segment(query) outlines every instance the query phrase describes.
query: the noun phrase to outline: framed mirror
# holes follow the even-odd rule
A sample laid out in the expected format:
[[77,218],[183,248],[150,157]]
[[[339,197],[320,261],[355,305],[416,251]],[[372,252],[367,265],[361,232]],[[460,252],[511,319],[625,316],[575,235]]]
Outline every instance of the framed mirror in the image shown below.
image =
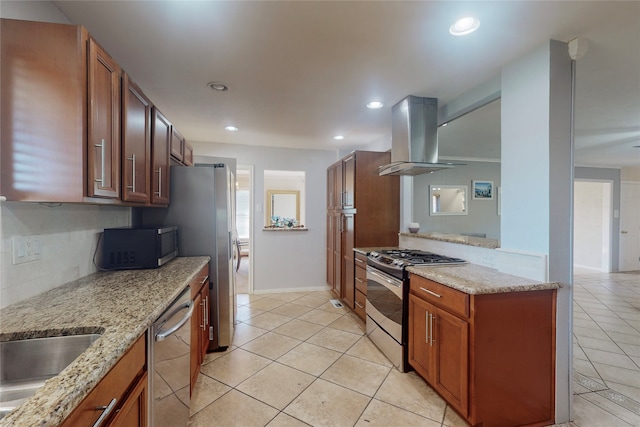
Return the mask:
[[429,213],[431,216],[446,215],[468,215],[468,186],[464,185],[429,185],[430,205]]
[[282,220],[295,220],[295,225],[300,224],[300,191],[296,190],[267,190],[267,206],[265,224],[275,225],[274,218],[279,218]]

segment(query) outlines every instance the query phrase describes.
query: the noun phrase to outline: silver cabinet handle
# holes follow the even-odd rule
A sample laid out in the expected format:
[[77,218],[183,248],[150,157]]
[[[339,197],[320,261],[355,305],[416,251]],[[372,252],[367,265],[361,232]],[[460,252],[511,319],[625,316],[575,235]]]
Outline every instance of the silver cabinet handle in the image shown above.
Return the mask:
[[358,278],[355,278],[356,281],[362,283],[364,283],[364,281]]
[[200,305],[202,308],[202,314],[203,314],[202,318],[202,322],[200,326],[203,330],[206,328],[206,323],[205,314],[205,302],[203,299],[200,303]]
[[133,193],[134,191],[135,193],[136,181],[136,172],[135,168],[136,164],[136,158],[135,154],[132,154],[132,157],[126,159],[129,161],[132,161],[132,186],[127,186],[127,188],[131,189]]
[[420,286],[420,290],[421,290],[430,294],[438,298],[441,298],[441,295],[438,294],[425,288],[421,287]]
[[201,285],[202,285],[207,281],[208,277],[209,276],[205,276],[202,280],[200,284]]
[[103,411],[99,418],[96,421],[93,425],[93,427],[99,427],[108,416],[111,412],[115,406],[117,402],[117,398],[113,398],[107,406],[99,406],[94,409]]
[[160,197],[162,196],[162,167],[159,167],[157,171],[156,172],[158,175],[158,192],[155,193]]
[[206,296],[204,300],[205,305],[204,306],[204,319],[205,325],[204,329],[206,330],[206,328],[209,323],[209,317],[208,298],[210,297]]
[[358,263],[364,263],[366,262],[358,258],[355,258],[355,261]]
[[105,169],[105,139],[101,139],[101,144],[94,144],[95,147],[100,147],[101,149],[101,179],[95,179],[95,182],[100,182],[104,187]]
[[425,310],[425,343],[429,343],[429,329],[430,325],[429,318],[429,312]]
[[430,319],[429,318],[430,322],[430,346],[433,346],[433,342],[435,341],[433,338],[434,334],[434,330],[433,323],[435,316],[431,314],[429,315]]
[[359,302],[355,301],[355,305],[359,308],[361,309],[365,309],[365,307],[361,304]]

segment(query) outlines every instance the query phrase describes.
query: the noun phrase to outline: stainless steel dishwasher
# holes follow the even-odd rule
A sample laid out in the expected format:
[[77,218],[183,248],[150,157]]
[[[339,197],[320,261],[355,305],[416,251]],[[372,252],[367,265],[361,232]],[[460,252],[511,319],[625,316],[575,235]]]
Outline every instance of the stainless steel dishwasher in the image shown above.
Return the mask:
[[194,307],[190,295],[190,287],[186,288],[155,322],[151,328],[149,336],[149,350],[150,394],[150,407],[149,426],[154,427],[179,427],[186,426],[188,422],[190,401],[190,349],[191,317]]

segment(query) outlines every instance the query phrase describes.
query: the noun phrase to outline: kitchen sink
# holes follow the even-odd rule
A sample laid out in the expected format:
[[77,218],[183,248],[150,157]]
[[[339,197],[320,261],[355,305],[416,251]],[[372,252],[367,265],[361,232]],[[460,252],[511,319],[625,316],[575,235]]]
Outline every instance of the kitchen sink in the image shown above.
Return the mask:
[[58,374],[72,362],[102,335],[99,334],[81,334],[73,335],[39,338],[0,342],[0,420],[26,399],[34,394],[44,383],[48,379]]

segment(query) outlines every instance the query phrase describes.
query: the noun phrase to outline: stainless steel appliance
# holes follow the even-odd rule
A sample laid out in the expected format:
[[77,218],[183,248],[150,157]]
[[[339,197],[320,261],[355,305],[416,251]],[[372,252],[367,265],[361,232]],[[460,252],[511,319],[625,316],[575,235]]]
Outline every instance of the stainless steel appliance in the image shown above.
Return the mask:
[[148,227],[144,228],[134,227],[125,227],[105,229],[103,234],[102,255],[102,269],[110,270],[156,268],[165,264],[178,255],[177,227],[172,226],[164,227]]
[[194,308],[190,295],[190,287],[186,288],[162,315],[155,321],[150,330],[148,348],[149,382],[151,405],[149,425],[155,427],[178,427],[187,425],[189,416],[190,398],[190,344],[191,318]]
[[427,98],[412,96],[408,96],[392,107],[392,139],[391,160],[390,164],[380,166],[379,175],[417,175],[455,167],[454,163],[438,163],[438,141],[437,126],[438,104],[437,98]]
[[217,163],[213,164],[197,164],[193,167],[179,166],[172,166],[170,170],[170,204],[168,208],[142,208],[139,219],[144,226],[170,224],[178,227],[178,251],[181,256],[210,256],[209,273],[209,292],[210,298],[209,315],[210,321],[208,351],[224,350],[230,345],[233,335],[235,315],[235,281],[233,261],[233,235],[235,219],[234,208],[235,182],[234,173],[228,163]]
[[402,373],[408,370],[406,348],[408,337],[407,322],[408,290],[408,275],[406,271],[406,266],[417,265],[452,265],[466,263],[464,260],[423,251],[403,249],[374,251],[368,254],[367,263],[366,334],[371,340]]

